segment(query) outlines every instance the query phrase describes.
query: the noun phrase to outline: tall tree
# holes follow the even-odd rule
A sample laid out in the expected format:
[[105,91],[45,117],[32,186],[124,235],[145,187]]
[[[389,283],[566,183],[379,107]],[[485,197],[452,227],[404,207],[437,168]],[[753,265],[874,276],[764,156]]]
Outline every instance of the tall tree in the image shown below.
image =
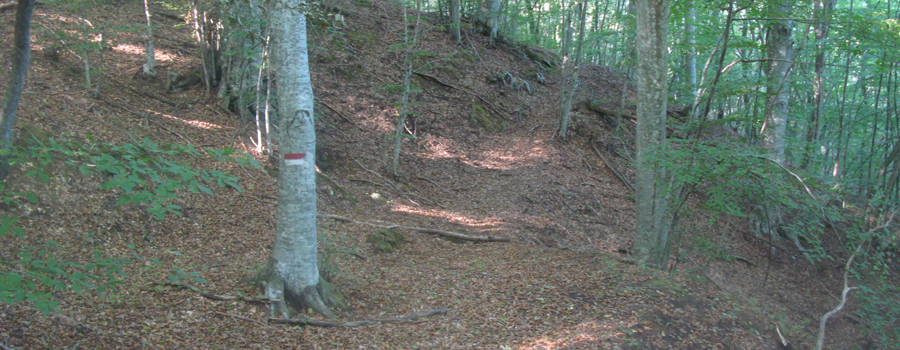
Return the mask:
[[450,30],[454,38],[455,42],[457,46],[462,46],[461,39],[460,25],[461,23],[460,4],[460,0],[450,0],[450,5],[451,23]]
[[814,144],[819,140],[819,125],[824,113],[825,78],[824,74],[825,68],[825,47],[824,42],[827,38],[829,33],[831,16],[837,0],[815,0],[813,16],[815,21],[814,28],[814,33],[816,41],[816,53],[814,71],[815,74],[813,82],[813,108],[810,115],[807,127],[806,141],[807,145],[804,154],[804,158],[801,166],[805,168],[808,164],[812,154],[815,150]]
[[145,45],[145,62],[143,66],[143,73],[149,76],[156,76],[156,66],[152,24],[151,15],[149,8],[149,0],[144,0],[144,8],[147,25],[146,33],[147,37],[147,41]]
[[665,186],[665,172],[659,161],[660,157],[656,152],[662,151],[666,143],[667,77],[668,27],[670,12],[670,0],[636,0],[637,28],[636,33],[637,63],[637,120],[636,213],[636,232],[633,250],[636,262],[659,268],[666,268],[669,252],[668,236],[669,228],[668,197]]
[[[569,114],[575,89],[577,89],[579,84],[578,78],[584,39],[587,1],[580,3],[579,20],[579,33],[574,65],[571,77],[563,92],[563,99],[562,99],[559,122],[559,134],[562,140],[566,140],[567,136],[567,127],[569,119]],[[567,58],[564,58],[564,69],[566,62]]]
[[[12,67],[9,73],[8,83],[2,106],[2,119],[0,119],[0,150],[7,150],[12,146],[16,116],[18,106],[27,74],[30,58],[30,24],[35,0],[18,0],[14,30],[14,35],[12,59]],[[9,175],[10,167],[7,155],[1,155],[0,160],[0,180],[4,179]]]
[[488,24],[490,28],[490,42],[493,46],[494,40],[498,38],[499,21],[500,9],[500,0],[488,0]]
[[328,305],[331,301],[328,291],[321,282],[317,264],[317,247],[315,167],[314,163],[316,142],[313,113],[314,100],[309,70],[307,43],[306,21],[302,11],[303,0],[275,0],[272,16],[272,51],[275,74],[278,84],[277,90],[281,130],[278,185],[277,226],[275,239],[268,264],[258,277],[265,285],[265,295],[283,301],[272,305],[273,316],[290,316],[289,306],[302,310],[310,308],[326,316],[332,315]]
[[785,136],[787,123],[788,103],[790,92],[790,85],[789,72],[793,63],[793,41],[792,36],[793,22],[790,18],[793,0],[776,0],[777,2],[771,5],[770,14],[773,18],[769,23],[766,36],[766,54],[767,96],[764,125],[762,131],[764,148],[768,150],[773,160],[783,165],[785,161]]

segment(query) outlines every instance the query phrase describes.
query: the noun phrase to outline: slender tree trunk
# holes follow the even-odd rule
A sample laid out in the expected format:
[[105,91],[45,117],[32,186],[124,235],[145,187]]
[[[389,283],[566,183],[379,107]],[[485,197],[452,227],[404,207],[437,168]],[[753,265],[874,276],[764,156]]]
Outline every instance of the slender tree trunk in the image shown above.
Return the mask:
[[816,149],[815,145],[818,141],[819,137],[819,124],[824,112],[824,96],[825,92],[824,85],[825,58],[824,43],[828,36],[831,16],[836,0],[816,0],[814,3],[814,14],[815,18],[814,31],[817,52],[815,59],[813,86],[813,99],[814,105],[808,123],[806,138],[807,147],[801,167],[805,169],[808,165],[812,156]]
[[[686,20],[685,32],[687,44],[687,54],[685,59],[687,80],[688,99],[694,104],[697,99],[698,94],[697,77],[696,41],[696,31],[695,27],[696,17],[696,7],[695,0],[689,0],[688,5],[688,14]],[[695,115],[692,109],[689,114],[692,120]]]
[[[0,120],[0,149],[7,150],[11,148],[13,142],[16,113],[23,89],[28,70],[30,58],[30,26],[34,5],[34,0],[18,0],[16,14],[12,53],[12,67],[9,72],[7,87],[3,100],[2,111],[2,120]],[[6,179],[10,172],[9,155],[1,155],[0,160],[0,181]]]
[[85,81],[86,89],[91,96],[95,98],[98,96],[94,94],[93,85],[91,79],[91,69],[89,57],[89,43],[90,41],[87,26],[87,20],[85,17],[83,8],[81,8],[80,13],[81,13],[82,45],[82,57],[84,69]]
[[457,46],[462,46],[461,39],[460,25],[461,20],[460,7],[460,0],[450,0],[451,27],[450,29],[455,41]]
[[488,25],[490,28],[490,44],[493,45],[494,44],[494,40],[498,38],[499,21],[500,9],[500,0],[489,0],[488,19]]
[[[256,92],[256,106],[261,106],[269,100],[262,101],[262,96],[263,77],[268,74],[269,67],[266,63],[268,62],[268,30],[267,28],[263,48],[260,52],[260,63],[257,75]],[[265,113],[264,108],[258,108],[255,111],[255,121],[257,132],[256,148],[259,155],[270,150],[264,146],[263,134],[264,134],[263,130],[266,129],[266,138],[268,138],[267,129],[267,125],[263,125],[261,115]]]
[[667,267],[669,252],[669,237],[670,222],[668,210],[668,197],[665,186],[666,176],[664,169],[660,164],[660,154],[664,149],[666,142],[667,74],[668,25],[670,13],[670,4],[668,0],[636,0],[637,23],[636,44],[638,58],[637,63],[637,120],[636,213],[636,233],[633,252],[635,260],[639,263],[662,269]]
[[792,0],[778,0],[782,2],[777,4],[771,13],[784,18],[770,21],[766,37],[767,63],[767,99],[764,125],[761,132],[764,138],[763,145],[769,152],[771,157],[779,164],[784,165],[785,161],[785,142],[787,121],[788,103],[790,92],[790,83],[789,74],[792,64],[793,56],[792,51],[793,41],[792,37],[793,21],[789,20],[792,7]]
[[304,4],[302,0],[275,1],[272,19],[272,50],[275,73],[278,80],[278,96],[281,135],[279,139],[280,150],[278,183],[277,230],[268,265],[260,275],[267,297],[284,300],[271,305],[273,316],[291,317],[288,306],[301,310],[310,308],[326,316],[333,315],[326,304],[330,299],[328,293],[321,287],[317,261],[317,247],[315,165],[316,140],[313,109],[314,101],[310,77],[307,44],[306,21],[303,13],[297,10]]
[[149,9],[149,0],[144,0],[144,7],[147,26],[147,40],[145,48],[146,53],[145,60],[143,67],[143,74],[150,76],[156,76],[156,65],[154,49],[153,32],[150,10]]
[[566,86],[567,89],[562,93],[564,93],[562,106],[560,112],[559,129],[559,133],[562,140],[566,140],[567,136],[567,127],[569,119],[569,114],[571,107],[573,95],[579,84],[578,76],[579,74],[581,54],[583,46],[585,26],[586,16],[586,11],[587,3],[582,1],[580,11],[580,15],[579,34],[575,57],[575,62],[571,78],[571,82]]
[[[705,121],[707,118],[710,111],[712,102],[720,79],[723,72],[724,64],[724,60],[727,53],[730,36],[731,27],[733,23],[735,14],[733,4],[729,3],[727,11],[726,23],[722,39],[722,46],[719,51],[720,54],[716,64],[716,71],[711,82],[709,83],[708,92],[705,105],[702,111],[697,110],[698,116],[690,119]],[[700,102],[699,96],[695,100],[695,111]]]
[[[416,31],[411,39],[409,34],[408,25],[404,25],[404,44],[405,49],[404,54],[403,79],[403,90],[401,98],[401,108],[400,113],[395,131],[394,146],[392,156],[392,175],[397,177],[398,173],[400,151],[409,107],[408,104],[410,89],[410,81],[413,71],[411,56],[411,50],[415,48],[420,18],[418,8],[420,2],[416,1],[417,12]],[[407,24],[407,8],[405,5],[403,10],[404,24]]]

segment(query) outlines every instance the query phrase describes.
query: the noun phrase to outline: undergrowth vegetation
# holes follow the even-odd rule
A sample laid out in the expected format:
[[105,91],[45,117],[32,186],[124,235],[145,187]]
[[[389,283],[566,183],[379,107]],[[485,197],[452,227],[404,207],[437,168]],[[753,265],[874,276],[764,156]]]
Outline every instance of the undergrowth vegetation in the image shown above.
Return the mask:
[[[884,346],[900,343],[900,294],[894,274],[898,268],[896,234],[891,232],[892,204],[876,201],[869,201],[866,208],[859,208],[841,199],[848,197],[840,188],[811,174],[789,169],[763,156],[761,150],[732,143],[724,145],[722,139],[714,142],[672,139],[664,157],[659,157],[670,178],[669,195],[676,203],[676,219],[690,195],[697,196],[714,221],[729,218],[749,220],[757,239],[774,249],[773,242],[788,241],[798,249],[809,263],[821,270],[826,265],[840,265],[853,280],[846,288],[858,301],[858,316],[868,332]],[[695,237],[687,245],[696,253],[718,259],[730,260],[734,258],[720,242]],[[856,260],[844,266],[860,245]]]
[[[27,138],[24,145],[1,151],[13,167],[26,176],[47,187],[64,172],[60,164],[75,168],[82,177],[99,176],[100,188],[118,194],[117,205],[136,205],[146,210],[154,220],[163,220],[166,215],[179,215],[181,207],[170,202],[184,191],[214,195],[209,186],[228,187],[240,191],[237,176],[221,171],[196,169],[183,161],[184,157],[210,157],[218,161],[231,162],[243,166],[260,166],[250,155],[230,149],[198,149],[191,145],[166,144],[160,145],[147,138],[138,142],[119,145],[96,142],[89,135],[85,141]],[[131,244],[131,258],[110,256],[98,245],[83,262],[59,257],[57,244],[52,240],[46,240],[37,245],[28,245],[18,250],[17,256],[0,258],[0,302],[11,304],[26,301],[45,314],[57,310],[56,294],[69,290],[76,293],[92,291],[102,296],[122,285],[125,276],[121,269],[134,258],[141,260]],[[0,236],[25,236],[24,231],[15,224],[20,219],[15,209],[27,203],[35,204],[40,202],[38,195],[26,190],[16,190],[14,185],[0,181],[0,199],[9,210],[5,210],[0,225]],[[174,278],[195,277],[175,268]]]

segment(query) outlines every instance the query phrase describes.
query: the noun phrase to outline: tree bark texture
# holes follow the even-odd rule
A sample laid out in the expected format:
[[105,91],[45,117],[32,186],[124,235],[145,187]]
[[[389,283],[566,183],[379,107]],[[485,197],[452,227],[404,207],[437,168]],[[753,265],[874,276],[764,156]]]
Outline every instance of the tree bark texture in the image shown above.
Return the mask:
[[669,229],[668,198],[665,187],[665,171],[659,163],[659,153],[665,149],[666,139],[667,75],[668,24],[670,13],[670,2],[666,0],[637,0],[636,4],[637,24],[636,43],[638,60],[637,61],[637,119],[636,218],[636,233],[633,252],[636,262],[659,268],[665,268],[668,260],[668,241]]
[[774,17],[781,17],[770,21],[766,38],[767,64],[766,70],[767,78],[767,97],[764,126],[762,131],[764,148],[768,150],[773,160],[782,165],[785,161],[785,142],[790,85],[789,72],[792,66],[793,55],[792,51],[793,41],[792,37],[793,21],[789,20],[793,0],[784,0],[771,11]]
[[454,38],[455,42],[457,46],[462,46],[461,39],[460,25],[461,23],[460,4],[460,0],[450,0],[450,4],[451,24],[450,30]]
[[[0,120],[0,149],[8,149],[12,146],[17,109],[21,96],[28,70],[30,58],[30,26],[34,5],[34,0],[19,0],[17,5],[13,44],[12,67],[9,72],[8,84],[3,101],[2,120]],[[0,161],[0,180],[6,179],[10,171],[8,156],[1,156]]]
[[[275,75],[279,85],[277,90],[281,122],[277,216],[276,235],[269,262],[265,291],[268,297],[283,300],[296,309],[310,308],[327,316],[331,315],[318,286],[320,278],[317,264],[316,199],[315,174],[315,151],[316,139],[313,114],[314,98],[310,78],[307,45],[306,22],[304,15],[301,11],[302,0],[282,0],[275,2],[272,17],[272,50]],[[289,317],[287,306],[283,303],[273,303],[273,316]]]
[[238,113],[242,121],[247,122],[252,120],[254,113],[258,108],[253,97],[256,93],[257,77],[257,68],[262,64],[261,57],[258,52],[262,49],[265,30],[262,19],[263,15],[261,3],[255,0],[233,2],[227,9],[227,14],[231,18],[223,21],[226,26],[224,35],[226,56],[223,69],[225,73],[219,93],[219,97],[223,99],[222,103],[225,107]]

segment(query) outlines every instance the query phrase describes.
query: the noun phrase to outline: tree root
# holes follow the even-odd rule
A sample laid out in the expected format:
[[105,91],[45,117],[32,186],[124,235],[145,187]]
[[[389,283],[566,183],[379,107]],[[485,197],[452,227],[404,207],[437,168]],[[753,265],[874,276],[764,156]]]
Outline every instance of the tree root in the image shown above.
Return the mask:
[[420,318],[445,314],[451,309],[443,308],[413,314],[405,317],[376,320],[351,321],[347,322],[334,322],[322,321],[305,318],[292,319],[278,318],[271,318],[267,321],[271,323],[284,324],[300,326],[335,327],[354,327],[377,324],[380,323],[393,323],[408,322]]

